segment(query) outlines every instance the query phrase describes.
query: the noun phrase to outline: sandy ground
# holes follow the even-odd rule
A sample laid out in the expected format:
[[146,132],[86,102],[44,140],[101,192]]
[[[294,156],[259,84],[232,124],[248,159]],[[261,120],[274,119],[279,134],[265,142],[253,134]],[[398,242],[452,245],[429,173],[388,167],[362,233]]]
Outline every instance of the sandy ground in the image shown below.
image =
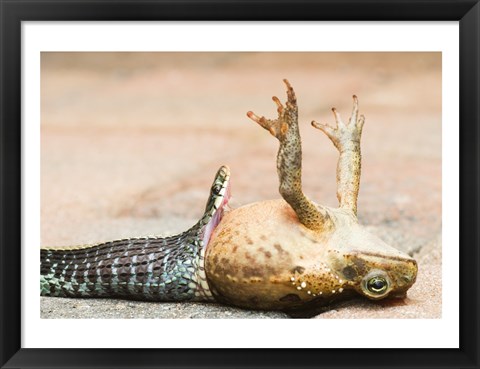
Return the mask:
[[[296,91],[299,104],[303,151],[304,192],[321,204],[337,206],[335,175],[337,152],[325,136],[310,126],[310,120],[333,123],[330,108],[334,106],[347,118],[351,110],[351,95],[357,93],[366,121],[362,139],[362,178],[359,199],[359,221],[392,245],[415,256],[419,263],[419,275],[406,300],[393,303],[373,303],[360,298],[350,301],[316,318],[440,318],[441,311],[441,55],[436,53],[342,53],[199,53],[193,54],[171,53],[142,54],[44,53],[42,57],[41,99],[41,245],[56,246],[81,244],[149,234],[173,234],[190,228],[202,213],[213,175],[221,164],[228,164],[232,172],[233,201],[240,205],[278,197],[275,163],[278,142],[245,117],[248,109],[271,118],[277,114],[270,98],[274,94],[284,100],[283,78],[288,78]],[[156,304],[116,300],[62,299],[43,297],[41,301],[41,317],[50,318],[286,318],[282,313],[248,311],[212,304]]]

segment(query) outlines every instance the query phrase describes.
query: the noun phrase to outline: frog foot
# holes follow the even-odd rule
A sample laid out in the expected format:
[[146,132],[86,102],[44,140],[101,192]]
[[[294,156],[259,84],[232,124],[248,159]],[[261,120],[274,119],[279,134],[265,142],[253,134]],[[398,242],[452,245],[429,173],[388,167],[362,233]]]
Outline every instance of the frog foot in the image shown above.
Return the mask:
[[353,110],[349,122],[345,124],[336,108],[331,108],[336,121],[336,127],[314,121],[311,122],[312,126],[324,132],[340,152],[350,149],[355,149],[355,147],[360,145],[361,134],[365,120],[363,115],[358,116],[358,100],[357,96],[353,95]]
[[268,131],[281,142],[286,140],[288,129],[294,125],[297,125],[298,113],[298,108],[295,94],[293,89],[287,79],[282,79],[287,88],[287,100],[284,107],[277,96],[273,96],[272,99],[277,106],[278,118],[273,120],[265,118],[264,116],[258,116],[251,111],[247,112],[247,116],[262,127]]

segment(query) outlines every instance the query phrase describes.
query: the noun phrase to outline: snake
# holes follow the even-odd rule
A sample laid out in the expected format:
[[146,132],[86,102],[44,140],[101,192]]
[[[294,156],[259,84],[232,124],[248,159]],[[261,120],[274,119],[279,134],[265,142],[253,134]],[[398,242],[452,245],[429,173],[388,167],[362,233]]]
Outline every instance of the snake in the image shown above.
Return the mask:
[[224,164],[216,173],[203,215],[198,222],[186,231],[177,235],[166,237],[152,236],[115,240],[97,244],[58,248],[44,247],[40,250],[41,271],[40,287],[42,296],[63,297],[108,297],[152,301],[205,301],[214,300],[208,284],[205,269],[205,250],[213,230],[221,220],[230,196],[230,168]]

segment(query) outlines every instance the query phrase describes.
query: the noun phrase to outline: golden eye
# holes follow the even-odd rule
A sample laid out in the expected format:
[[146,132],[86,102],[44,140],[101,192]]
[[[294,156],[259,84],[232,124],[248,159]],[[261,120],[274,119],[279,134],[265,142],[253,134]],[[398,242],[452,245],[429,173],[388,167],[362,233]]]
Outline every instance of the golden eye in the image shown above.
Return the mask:
[[371,292],[376,294],[380,294],[384,293],[387,289],[388,287],[388,283],[385,278],[379,276],[375,276],[375,277],[370,278],[367,283],[367,289]]

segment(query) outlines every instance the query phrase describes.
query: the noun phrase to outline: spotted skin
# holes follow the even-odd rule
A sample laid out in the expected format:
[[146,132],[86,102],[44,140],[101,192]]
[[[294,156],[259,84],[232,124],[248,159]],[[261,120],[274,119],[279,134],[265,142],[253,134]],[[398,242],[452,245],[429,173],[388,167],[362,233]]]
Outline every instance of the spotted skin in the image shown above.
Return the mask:
[[217,172],[206,207],[204,215],[191,229],[179,235],[163,238],[153,236],[118,240],[92,245],[62,248],[41,248],[41,268],[40,285],[41,295],[59,297],[114,297],[139,300],[158,301],[207,301],[212,299],[204,268],[204,257],[205,247],[209,237],[207,228],[210,221],[220,221],[223,211],[223,205],[228,201],[230,173],[228,167],[224,166]]

